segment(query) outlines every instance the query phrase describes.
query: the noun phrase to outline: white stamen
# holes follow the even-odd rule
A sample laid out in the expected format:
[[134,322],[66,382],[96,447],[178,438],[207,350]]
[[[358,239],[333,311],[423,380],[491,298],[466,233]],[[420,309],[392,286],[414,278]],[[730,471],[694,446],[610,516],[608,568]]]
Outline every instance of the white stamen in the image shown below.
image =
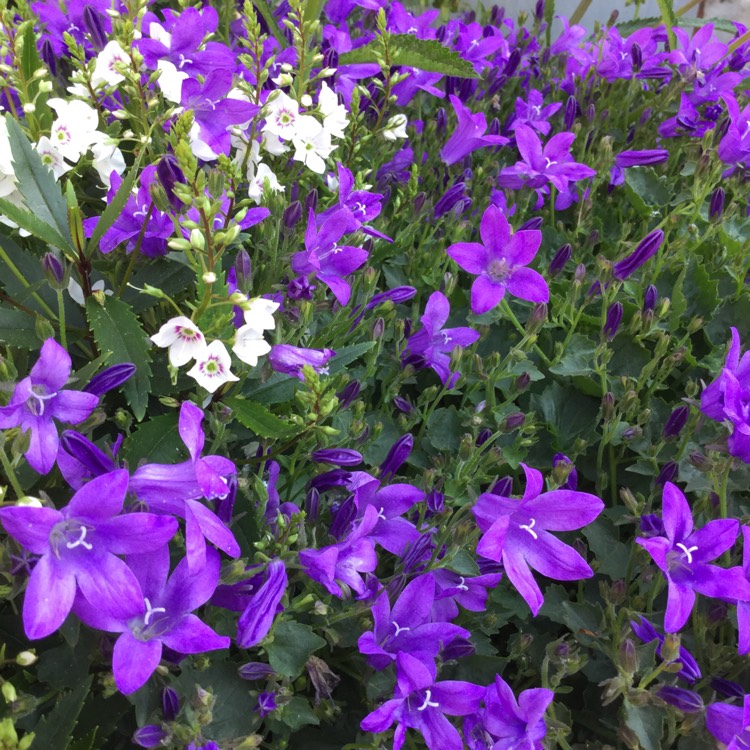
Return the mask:
[[398,636],[401,632],[409,631],[412,629],[409,627],[400,627],[396,621],[392,621],[392,623],[396,629],[396,631],[394,635],[394,637]]
[[545,157],[546,164],[546,168],[548,168],[555,164],[558,162],[550,160],[549,157]]
[[86,536],[87,532],[87,527],[80,525],[80,537],[76,540],[72,542],[68,542],[65,546],[69,549],[73,549],[82,546],[88,550],[93,550],[93,545],[85,541]]
[[185,64],[192,64],[193,60],[185,57],[182,53],[181,54],[180,52],[179,57],[180,62],[179,63],[178,68],[181,69],[183,68]]
[[682,549],[685,554],[687,558],[688,564],[693,562],[692,554],[691,553],[698,550],[698,546],[694,546],[687,548],[683,543],[678,543],[674,545]]
[[520,525],[520,528],[525,530],[529,532],[535,540],[538,539],[538,534],[532,529],[535,525],[535,520],[533,517],[528,525]]
[[387,519],[384,513],[384,507],[380,507],[378,511],[378,518],[382,519],[383,520],[387,520]]
[[431,702],[431,692],[428,688],[425,692],[425,699],[423,704],[418,709],[418,711],[422,711],[429,707],[439,707],[439,702]]
[[467,585],[465,585],[465,579],[462,575],[460,578],[460,584],[456,587],[460,590],[464,591],[468,591],[469,589]]
[[147,610],[144,616],[144,624],[149,626],[149,622],[152,615],[156,613],[164,613],[166,612],[165,608],[161,607],[152,608],[149,598],[144,598],[144,603]]

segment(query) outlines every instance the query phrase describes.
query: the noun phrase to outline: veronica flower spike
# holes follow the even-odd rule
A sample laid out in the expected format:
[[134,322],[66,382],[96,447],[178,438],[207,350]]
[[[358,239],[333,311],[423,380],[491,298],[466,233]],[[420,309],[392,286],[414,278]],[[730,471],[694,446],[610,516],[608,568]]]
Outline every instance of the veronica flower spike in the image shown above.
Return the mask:
[[734,519],[722,519],[711,521],[700,529],[694,530],[692,515],[685,496],[674,484],[667,482],[664,486],[662,501],[662,514],[665,534],[648,538],[637,538],[636,542],[646,549],[665,576],[668,584],[668,596],[664,627],[668,633],[678,632],[685,624],[693,608],[697,593],[727,601],[750,600],[750,583],[746,580],[741,566],[725,569],[708,563],[721,555],[733,545],[739,532],[739,522]]
[[474,242],[457,243],[450,246],[446,252],[462,269],[477,276],[473,283],[471,291],[471,307],[473,314],[482,314],[496,307],[507,291],[512,295],[534,303],[545,303],[549,301],[549,291],[546,281],[539,273],[527,267],[537,254],[543,234],[538,230],[521,230],[513,233],[507,220],[499,208],[491,204],[484,212],[480,226],[481,244]]
[[99,397],[91,393],[63,389],[70,375],[72,362],[67,352],[51,337],[45,341],[38,359],[27,376],[17,384],[8,405],[0,408],[0,429],[20,427],[22,432],[30,432],[30,441],[25,456],[32,468],[40,474],[47,474],[54,466],[59,446],[59,439],[54,420],[77,424],[88,418],[99,402]]
[[481,494],[472,510],[483,535],[477,546],[477,555],[502,563],[509,579],[536,616],[543,603],[543,596],[531,572],[531,568],[554,580],[575,580],[592,577],[593,571],[578,552],[552,535],[549,531],[570,531],[579,529],[594,521],[605,505],[599,498],[591,494],[563,489],[543,493],[542,473],[521,463],[526,476],[526,488],[521,501],[489,493]]

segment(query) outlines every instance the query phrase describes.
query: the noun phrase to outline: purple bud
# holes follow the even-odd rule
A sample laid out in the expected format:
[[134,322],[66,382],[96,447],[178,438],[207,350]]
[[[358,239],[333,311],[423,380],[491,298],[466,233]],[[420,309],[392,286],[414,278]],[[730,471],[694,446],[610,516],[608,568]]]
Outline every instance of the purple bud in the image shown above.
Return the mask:
[[48,252],[43,256],[41,264],[45,276],[52,287],[56,289],[60,289],[64,288],[63,284],[65,275],[65,270],[63,265],[59,258],[52,252]]
[[288,229],[293,229],[299,221],[302,215],[302,206],[301,202],[297,200],[289,204],[283,213],[283,225]]
[[695,713],[703,710],[704,704],[700,695],[692,691],[672,686],[664,685],[655,692],[663,701],[677,708],[684,713]]
[[310,480],[309,486],[323,492],[331,488],[345,486],[350,479],[351,473],[342,469],[334,469],[317,476]]
[[392,477],[409,457],[414,447],[414,440],[411,434],[407,433],[396,441],[391,448],[381,466],[381,478],[386,479]]
[[407,551],[402,560],[404,572],[408,574],[423,569],[428,561],[431,559],[434,548],[434,541],[432,533],[423,533],[420,537]]
[[144,725],[136,731],[133,736],[133,743],[144,748],[152,748],[160,746],[162,742],[169,735],[158,725]]
[[560,464],[572,467],[567,476],[566,480],[562,486],[566,489],[573,491],[577,490],[578,478],[577,471],[569,457],[561,453],[558,453],[553,456],[552,463],[553,468]]
[[609,341],[612,341],[615,337],[622,320],[623,314],[623,306],[619,301],[612,304],[607,311],[606,320],[603,331],[603,333]]
[[689,405],[684,404],[675,408],[670,415],[665,425],[663,432],[663,437],[667,438],[672,437],[676,437],[683,429],[687,421],[690,411]]
[[713,677],[710,682],[710,686],[712,689],[726,697],[743,699],[745,694],[744,688],[735,682],[719,677]]
[[53,47],[49,39],[44,39],[40,46],[40,56],[43,61],[48,67],[53,78],[57,76],[57,59],[55,55]]
[[365,306],[365,309],[372,309],[376,307],[380,304],[386,301],[390,301],[396,304],[405,302],[411,299],[416,295],[417,291],[414,287],[408,286],[401,286],[390,290],[376,294],[372,298]]
[[517,231],[535,230],[539,230],[543,223],[542,217],[533,217],[525,222],[519,227]]
[[549,265],[549,275],[553,277],[559,274],[570,259],[572,255],[572,248],[571,244],[567,243],[559,248]]
[[252,263],[248,251],[241,247],[236,256],[234,266],[235,270],[236,280],[238,290],[246,294],[251,290],[253,278]]
[[317,522],[319,517],[320,505],[320,494],[317,489],[311,487],[306,494],[305,503],[305,510],[307,519],[313,523]]
[[516,412],[507,416],[504,421],[504,428],[508,430],[512,430],[518,428],[524,424],[526,419],[525,415],[521,412]]
[[579,111],[579,106],[575,97],[571,95],[568,97],[565,108],[564,117],[564,129],[570,131],[572,128]]
[[513,481],[512,477],[506,476],[498,480],[491,489],[489,493],[503,497],[511,497]]
[[371,332],[371,337],[373,340],[377,340],[383,337],[385,329],[385,322],[383,318],[379,316],[380,317],[376,318],[372,325]]
[[228,491],[225,495],[214,500],[214,506],[215,512],[221,521],[228,525],[231,523],[232,519],[234,506],[236,499],[238,487],[238,481],[236,475],[231,475],[225,480],[227,485]]
[[90,37],[93,46],[95,50],[102,51],[108,42],[105,24],[105,18],[96,8],[88,4],[84,6],[82,16],[83,24]]
[[342,448],[325,448],[311,452],[311,459],[319,463],[326,463],[341,466],[354,466],[360,464],[363,460],[362,456],[357,450]]
[[357,514],[357,508],[353,496],[350,496],[336,507],[332,507],[332,521],[330,525],[329,532],[335,539],[340,540],[351,531],[351,525]]
[[166,154],[160,161],[157,167],[157,177],[162,186],[173,209],[179,211],[183,206],[183,204],[174,192],[174,186],[178,183],[185,183],[185,176],[178,164],[176,157],[171,154]]
[[654,482],[655,486],[662,486],[669,482],[674,481],[677,476],[679,467],[677,463],[673,461],[668,461],[662,468]]
[[287,286],[287,297],[292,300],[304,299],[309,301],[313,299],[316,286],[310,283],[308,277],[304,276],[300,276],[289,282]]
[[476,439],[475,444],[477,447],[481,447],[491,437],[493,433],[491,429],[487,428],[481,430]]
[[421,191],[414,196],[413,206],[415,214],[417,214],[421,212],[424,206],[426,200],[427,194],[423,191]]
[[660,536],[665,535],[665,530],[663,522],[661,518],[654,514],[648,514],[641,517],[640,524],[640,529],[647,537]]
[[100,396],[109,391],[118,388],[123,384],[135,373],[137,369],[136,365],[129,363],[120,363],[107,368],[93,377],[83,390],[96,396]]
[[503,71],[503,74],[507,79],[514,75],[521,61],[521,53],[518,48],[514,48],[509,55],[506,65]]
[[518,376],[515,382],[515,389],[518,393],[527,390],[531,382],[531,378],[529,372],[525,372]]
[[488,127],[487,134],[490,135],[499,135],[501,131],[501,125],[499,120],[496,116],[495,118],[493,118]]
[[406,414],[411,414],[414,410],[413,406],[405,399],[399,396],[395,396],[393,400],[394,406],[402,412]]
[[542,21],[544,19],[545,11],[545,0],[537,0],[535,7],[535,17],[538,21]]
[[162,692],[162,707],[164,719],[167,721],[174,721],[179,713],[180,705],[178,694],[172,687],[165,687]]
[[590,103],[586,109],[586,116],[589,122],[593,122],[596,117],[596,108],[594,104]]
[[656,253],[660,247],[664,239],[664,233],[660,228],[651,232],[641,241],[633,252],[625,258],[614,265],[613,270],[613,277],[621,281],[627,278],[636,270],[640,267]]
[[439,135],[443,134],[447,128],[447,116],[445,108],[440,107],[435,114],[436,132]]
[[443,662],[453,661],[457,661],[463,658],[471,656],[475,653],[475,647],[468,639],[462,638],[456,638],[441,650],[441,658]]
[[444,195],[436,202],[433,212],[436,219],[449,212],[464,196],[465,182],[457,182],[445,191]]
[[443,512],[445,508],[445,497],[444,493],[434,490],[426,496],[426,505],[431,514],[439,514]]
[[711,197],[709,211],[709,219],[714,220],[720,218],[723,213],[725,200],[725,190],[719,186],[713,193]]
[[707,471],[711,466],[711,462],[704,454],[699,451],[694,451],[689,454],[688,458],[691,465],[701,471]]
[[654,310],[659,297],[657,288],[652,284],[647,287],[644,295],[643,312],[652,311]]
[[238,674],[242,679],[250,681],[263,680],[270,676],[274,673],[272,668],[267,664],[259,662],[250,662],[241,666],[238,670]]
[[586,275],[586,269],[585,265],[581,262],[576,268],[574,275],[574,281],[580,283],[584,282]]
[[661,163],[668,160],[669,156],[668,150],[664,149],[637,150],[623,151],[615,156],[615,165],[620,168],[626,168]]
[[642,68],[643,61],[642,48],[635,42],[631,47],[630,54],[631,54],[633,70],[638,71]]
[[338,409],[341,410],[347,409],[359,395],[361,388],[359,381],[355,380],[351,381],[344,387],[342,391],[336,394],[339,402],[338,405]]
[[304,212],[305,216],[308,216],[311,210],[315,212],[317,208],[319,198],[317,189],[314,189],[308,193],[305,202],[305,210]]

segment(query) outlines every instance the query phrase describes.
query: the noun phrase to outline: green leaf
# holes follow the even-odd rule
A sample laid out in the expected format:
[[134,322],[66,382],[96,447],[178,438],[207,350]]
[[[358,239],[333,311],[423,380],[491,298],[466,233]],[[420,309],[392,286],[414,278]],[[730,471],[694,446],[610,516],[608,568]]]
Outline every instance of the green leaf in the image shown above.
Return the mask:
[[252,397],[253,401],[264,404],[269,405],[291,401],[294,397],[295,392],[300,383],[298,378],[291,376],[287,376],[280,373],[274,373],[269,379],[245,391],[245,395]]
[[578,334],[574,334],[568,343],[563,357],[560,362],[554,365],[549,368],[552,373],[563,376],[582,376],[591,374],[593,371],[593,361],[596,348],[595,344],[588,338]]
[[624,718],[626,726],[632,730],[638,738],[643,750],[659,750],[662,746],[661,742],[663,723],[665,714],[662,710],[654,706],[634,706],[625,700],[623,707]]
[[659,177],[652,168],[636,167],[627,170],[625,179],[626,191],[631,202],[638,213],[645,218],[651,218],[656,209],[665,206],[669,203],[672,193],[664,177]]
[[17,121],[8,114],[6,119],[14,169],[19,190],[29,211],[54,230],[61,239],[64,244],[57,246],[74,251],[70,235],[66,201],[52,171],[44,165],[38,152],[32,148],[30,143]]
[[335,374],[343,370],[349,364],[357,359],[363,354],[370,350],[377,344],[374,340],[341,348],[336,350],[336,356],[330,360],[329,369],[329,374]]
[[0,342],[16,347],[31,350],[35,350],[41,348],[41,341],[37,338],[35,328],[35,317],[19,310],[0,305]]
[[291,678],[297,678],[302,672],[309,656],[326,645],[326,641],[314,633],[310,626],[292,621],[286,621],[278,624],[273,631],[273,642],[266,647],[270,665],[277,674]]
[[178,416],[176,412],[155,417],[140,425],[128,438],[123,449],[123,455],[128,461],[130,466],[134,469],[142,459],[147,459],[151,462],[156,463],[174,464],[186,460],[188,456],[187,451],[179,435],[178,426]]
[[0,213],[18,226],[49,245],[63,249],[67,249],[72,252],[70,242],[64,239],[55,228],[41,220],[38,215],[29,210],[14,204],[4,198],[0,198]]
[[303,18],[305,22],[317,21],[319,18],[324,4],[323,0],[306,0],[304,6],[304,13]]
[[624,578],[626,575],[630,552],[628,546],[618,540],[616,529],[611,521],[600,516],[595,522],[584,528],[583,533],[586,538],[598,564],[597,572],[607,575],[614,580]]
[[[413,67],[425,71],[463,78],[478,78],[473,66],[456,52],[442,45],[439,41],[423,39],[407,34],[392,34],[388,40],[389,57],[391,66]],[[366,63],[376,63],[382,55],[382,44],[377,40],[341,55],[338,62],[343,65]]]
[[282,49],[289,47],[289,42],[279,25],[273,13],[272,5],[265,0],[253,0],[253,5],[264,20],[276,40],[280,45]]
[[145,415],[149,395],[151,374],[150,362],[149,341],[138,319],[126,303],[114,298],[107,298],[104,306],[100,305],[94,298],[88,298],[86,309],[88,320],[96,342],[101,352],[109,351],[113,354],[109,361],[110,365],[128,362],[135,364],[137,369],[135,373],[125,384],[123,388],[128,403],[131,407],[137,420],[141,421]]
[[237,397],[225,398],[225,403],[233,409],[234,415],[239,422],[260,437],[277,439],[286,437],[293,433],[294,429],[291,425],[277,417],[263,405]]
[[312,725],[318,725],[320,721],[307,700],[300,696],[294,696],[284,708],[281,719],[284,724],[289,727],[292,731],[296,731],[305,726]]
[[131,193],[140,171],[140,164],[146,149],[144,149],[138,157],[119,187],[112,200],[101,215],[87,244],[86,253],[90,257],[98,247],[101,239],[106,232],[115,222],[120,215]]
[[461,417],[454,406],[445,408],[438,408],[430,415],[427,425],[427,436],[433,447],[440,451],[457,451],[464,431],[461,422]]
[[678,20],[673,8],[673,0],[657,0],[663,22],[667,30],[671,49],[675,49],[677,45],[676,41],[676,37],[673,30],[674,26],[678,25]]
[[556,382],[548,386],[541,395],[533,395],[531,403],[534,410],[539,412],[547,423],[555,438],[554,444],[557,449],[563,451],[580,434],[587,431],[587,439],[595,439],[592,428],[598,412],[598,404],[596,400],[581,394],[571,388],[564,388]]
[[50,712],[41,718],[34,730],[35,737],[31,746],[32,750],[66,750],[85,700],[87,697],[94,677],[90,676],[81,682],[78,687],[65,695]]
[[96,727],[80,739],[72,742],[68,745],[67,750],[94,750],[95,746],[95,742],[98,730],[98,727]]

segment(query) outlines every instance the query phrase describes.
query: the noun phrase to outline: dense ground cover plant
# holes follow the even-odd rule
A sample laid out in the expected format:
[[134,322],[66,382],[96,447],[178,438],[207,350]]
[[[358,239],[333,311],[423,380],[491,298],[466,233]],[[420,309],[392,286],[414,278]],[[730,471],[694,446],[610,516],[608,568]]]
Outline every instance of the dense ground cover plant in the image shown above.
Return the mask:
[[10,748],[461,748],[744,748],[748,740],[750,621],[750,520],[746,512],[750,437],[748,201],[745,170],[750,144],[748,32],[739,24],[686,20],[663,1],[663,17],[588,29],[564,18],[558,35],[552,0],[517,20],[498,7],[477,14],[376,0],[193,3],[43,0],[0,4],[0,367],[2,746]]

